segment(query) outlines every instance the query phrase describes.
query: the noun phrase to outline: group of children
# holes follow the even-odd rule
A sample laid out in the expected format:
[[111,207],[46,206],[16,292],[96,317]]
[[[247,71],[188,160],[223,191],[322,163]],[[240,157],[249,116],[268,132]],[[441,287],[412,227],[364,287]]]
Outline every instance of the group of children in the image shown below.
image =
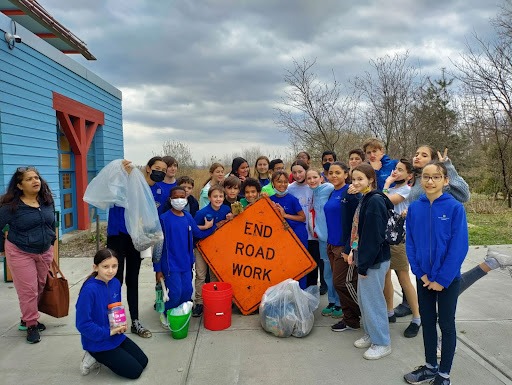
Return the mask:
[[[226,221],[232,219],[237,201],[243,207],[253,203],[263,194],[267,195],[313,257],[324,270],[319,272],[327,285],[328,305],[322,311],[322,315],[340,319],[332,328],[333,332],[359,329],[362,322],[365,334],[353,344],[366,350],[363,357],[367,359],[379,359],[391,353],[389,323],[397,320],[393,308],[393,291],[390,274],[395,269],[413,315],[412,321],[404,333],[407,338],[416,336],[421,325],[423,330],[426,364],[403,377],[410,383],[420,383],[431,379],[435,385],[447,385],[456,342],[454,314],[461,284],[460,268],[468,249],[468,236],[464,209],[456,194],[470,190],[453,168],[445,154],[436,162],[433,150],[426,145],[419,148],[412,163],[405,159],[391,160],[384,152],[384,145],[378,139],[371,139],[360,149],[349,151],[348,165],[337,161],[335,152],[327,151],[322,154],[323,172],[310,167],[311,157],[302,151],[291,165],[291,173],[284,172],[284,161],[261,156],[256,160],[253,178],[248,163],[244,158],[234,158],[230,174],[226,176],[223,165],[215,162],[209,169],[210,177],[201,190],[198,202],[191,194],[195,182],[189,177],[175,178],[177,164],[174,159],[153,157],[146,167],[146,179],[155,197],[164,235],[164,245],[161,259],[153,263],[157,282],[163,278],[170,292],[170,300],[165,307],[165,311],[193,298],[192,269],[195,264],[195,291],[193,316],[200,316],[203,310],[202,289],[208,275],[208,267],[200,253],[194,251],[194,242],[209,235]],[[139,306],[130,294],[129,274],[130,256],[126,251],[126,238],[118,207],[110,211],[109,226],[117,230],[108,233],[114,240],[96,255],[94,263],[95,274],[85,282],[77,304],[77,323],[86,355],[82,364],[83,372],[87,372],[98,361],[122,376],[136,379],[147,363],[147,357],[123,334],[127,327],[107,331],[106,302],[119,302],[124,258],[127,262],[128,303],[132,317],[132,332],[144,337],[133,323],[132,307]],[[390,247],[385,240],[385,232],[390,208],[406,216],[407,232],[406,243]],[[131,369],[137,373],[125,373],[116,363],[119,354],[128,355],[135,361]],[[318,273],[316,269],[298,282],[302,289],[318,283]],[[495,254],[490,259],[494,267],[504,267],[509,261],[507,256]],[[441,365],[437,363],[437,316],[442,333]],[[416,277],[417,295],[409,278],[409,262]],[[474,272],[471,284],[484,275]],[[161,318],[165,325],[167,318],[164,312]],[[211,271],[209,280],[217,280]],[[424,195],[416,194],[422,188]],[[139,258],[136,275],[140,266]]]

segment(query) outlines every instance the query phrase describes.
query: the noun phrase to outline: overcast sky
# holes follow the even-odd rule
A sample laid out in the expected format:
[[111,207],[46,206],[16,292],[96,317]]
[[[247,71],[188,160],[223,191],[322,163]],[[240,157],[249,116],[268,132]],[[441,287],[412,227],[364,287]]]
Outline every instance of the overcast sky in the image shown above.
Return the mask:
[[85,42],[97,61],[88,61],[76,55],[72,57],[123,92],[125,157],[143,165],[155,152],[159,152],[163,140],[176,140],[188,145],[196,162],[233,153],[243,148],[260,147],[264,155],[284,155],[290,151],[287,135],[279,130],[275,123],[275,109],[283,96],[285,70],[293,68],[293,59],[316,60],[315,72],[327,81],[332,70],[341,83],[370,69],[369,61],[388,54],[409,51],[412,62],[420,68],[423,74],[439,74],[442,67],[451,68],[450,58],[456,60],[474,31],[485,38],[492,33],[488,20],[498,12],[499,0],[356,0],[204,0],[200,1],[98,0],[39,0],[40,4],[61,23]]

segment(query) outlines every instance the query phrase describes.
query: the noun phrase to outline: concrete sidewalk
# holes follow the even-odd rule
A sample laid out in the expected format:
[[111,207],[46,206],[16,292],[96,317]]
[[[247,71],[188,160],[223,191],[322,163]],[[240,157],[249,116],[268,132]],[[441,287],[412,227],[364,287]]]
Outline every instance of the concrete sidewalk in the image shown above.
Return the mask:
[[[409,322],[410,316],[390,325],[393,351],[391,355],[377,361],[368,361],[362,358],[363,350],[353,348],[353,342],[362,335],[363,331],[332,332],[330,326],[336,321],[320,315],[320,310],[327,302],[326,296],[321,297],[321,305],[315,315],[315,327],[306,338],[278,338],[266,333],[260,326],[258,315],[246,316],[233,313],[232,326],[227,330],[215,332],[204,329],[201,319],[192,318],[188,338],[174,341],[160,326],[158,315],[153,311],[154,291],[154,277],[149,260],[144,260],[140,277],[140,306],[141,320],[154,334],[149,340],[127,333],[149,356],[149,364],[141,378],[131,383],[144,384],[290,384],[297,385],[328,384],[404,384],[403,374],[424,363],[421,332],[415,339],[405,339],[402,334]],[[119,384],[129,382],[118,377],[104,367],[98,372],[81,377],[79,367],[83,354],[78,333],[74,325],[75,316],[74,307],[83,279],[92,271],[92,258],[61,258],[61,268],[70,284],[71,300],[70,315],[58,320],[43,314],[39,320],[47,325],[39,344],[30,345],[25,342],[26,333],[17,330],[20,315],[16,293],[12,283],[0,282],[0,384]],[[458,338],[458,350],[453,364],[452,384],[471,385],[512,384],[512,280],[507,270],[498,270],[490,273],[463,294],[459,300],[457,316]],[[463,267],[463,272],[482,261],[487,249],[482,247],[471,247]],[[498,246],[499,250],[512,254],[512,246]],[[401,299],[396,295],[396,304]],[[3,278],[3,264],[0,273]]]

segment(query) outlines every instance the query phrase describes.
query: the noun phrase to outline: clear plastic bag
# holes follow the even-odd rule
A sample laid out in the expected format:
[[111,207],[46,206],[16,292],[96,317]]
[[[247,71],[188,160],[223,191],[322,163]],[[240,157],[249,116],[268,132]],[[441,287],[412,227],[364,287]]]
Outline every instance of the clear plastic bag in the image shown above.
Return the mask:
[[145,250],[163,240],[163,234],[158,215],[153,195],[145,179],[140,170],[133,168],[128,177],[127,192],[127,198],[128,204],[125,211],[125,221],[126,227],[132,239],[135,249],[139,251]]
[[128,174],[122,165],[122,159],[118,159],[111,162],[102,169],[95,178],[93,178],[87,187],[83,199],[84,201],[100,209],[105,210],[115,205],[127,208],[127,196]]
[[292,335],[296,337],[303,337],[309,334],[313,327],[314,323],[314,316],[313,312],[318,308],[320,301],[320,296],[318,286],[312,286],[305,290],[300,289],[299,283],[292,279],[288,279],[280,283],[267,289],[263,296],[259,309],[260,319],[261,324],[264,330],[278,337],[288,337]]

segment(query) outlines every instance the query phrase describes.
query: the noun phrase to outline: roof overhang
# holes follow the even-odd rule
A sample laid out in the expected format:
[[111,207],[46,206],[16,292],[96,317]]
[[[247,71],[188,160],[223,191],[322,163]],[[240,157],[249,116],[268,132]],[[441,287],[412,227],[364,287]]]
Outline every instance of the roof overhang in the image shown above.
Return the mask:
[[0,11],[17,23],[18,23],[65,54],[80,54],[89,60],[97,60],[88,50],[86,44],[56,20],[35,0],[0,0]]

